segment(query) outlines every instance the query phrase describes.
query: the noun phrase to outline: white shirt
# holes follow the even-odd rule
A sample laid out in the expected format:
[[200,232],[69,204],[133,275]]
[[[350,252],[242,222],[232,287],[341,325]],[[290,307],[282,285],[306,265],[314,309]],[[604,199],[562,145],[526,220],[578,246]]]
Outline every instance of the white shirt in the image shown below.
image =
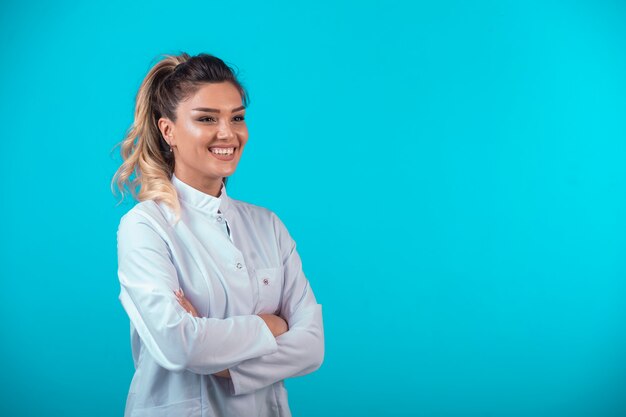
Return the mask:
[[[122,217],[118,230],[118,273],[121,289],[119,298],[131,321],[131,345],[135,369],[126,404],[125,417],[244,416],[291,416],[283,379],[307,374],[319,368],[324,358],[324,338],[321,306],[317,301],[306,277],[294,242],[281,220],[269,209],[229,198],[223,185],[219,197],[208,195],[172,176],[172,182],[178,193],[181,206],[181,220],[174,224],[174,214],[167,205],[150,200],[138,203]],[[259,313],[278,314],[288,322],[289,330],[275,339]],[[180,306],[173,291],[182,288],[186,297],[196,309],[200,317],[193,317]],[[211,375],[229,368],[231,379]]]

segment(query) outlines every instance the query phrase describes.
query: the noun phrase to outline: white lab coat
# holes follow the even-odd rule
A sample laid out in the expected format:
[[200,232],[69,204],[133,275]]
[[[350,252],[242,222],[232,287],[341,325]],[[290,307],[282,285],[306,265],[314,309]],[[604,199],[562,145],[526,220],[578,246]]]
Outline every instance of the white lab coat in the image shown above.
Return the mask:
[[[125,417],[244,416],[291,416],[283,379],[306,374],[319,368],[324,358],[324,335],[321,309],[304,274],[295,243],[280,219],[271,210],[230,198],[223,185],[219,198],[201,192],[173,176],[172,181],[178,192],[182,210],[180,221],[174,225],[174,213],[164,204],[150,200],[138,203],[121,219],[118,231],[118,272],[121,289],[119,298],[130,319],[132,353],[135,369],[126,404]],[[260,316],[260,312],[278,314],[289,323],[289,331],[275,338]],[[173,291],[182,288],[186,297],[195,307],[200,317],[194,318],[180,306]],[[231,379],[211,375],[229,368]]]

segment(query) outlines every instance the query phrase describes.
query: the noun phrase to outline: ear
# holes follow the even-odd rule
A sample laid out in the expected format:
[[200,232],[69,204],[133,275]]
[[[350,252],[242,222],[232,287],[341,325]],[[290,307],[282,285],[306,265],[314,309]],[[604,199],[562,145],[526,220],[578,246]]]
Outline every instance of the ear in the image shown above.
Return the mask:
[[158,121],[158,127],[163,137],[170,146],[171,147],[176,146],[176,143],[174,133],[174,129],[175,127],[173,122],[169,118],[161,117]]

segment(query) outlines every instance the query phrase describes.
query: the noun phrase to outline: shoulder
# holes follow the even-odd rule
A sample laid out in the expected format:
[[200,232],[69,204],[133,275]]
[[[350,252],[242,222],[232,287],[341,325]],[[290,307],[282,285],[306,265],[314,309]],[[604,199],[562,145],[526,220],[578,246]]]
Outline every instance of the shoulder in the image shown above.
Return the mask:
[[135,224],[148,222],[149,223],[157,223],[166,224],[168,216],[164,206],[161,204],[153,200],[145,200],[137,203],[127,212],[120,218],[120,227],[129,226]]
[[149,243],[155,243],[162,244],[166,239],[168,231],[171,227],[171,219],[173,215],[164,203],[159,203],[153,200],[147,200],[138,203],[120,218],[117,232],[118,248],[143,246]]
[[273,210],[257,205],[239,200],[235,200],[231,198],[232,205],[236,208],[240,215],[248,219],[258,227],[266,228],[266,232],[272,233],[281,245],[289,247],[293,245],[292,239],[285,224],[277,214]]
[[273,222],[277,217],[275,213],[271,210],[267,208],[258,205],[243,201],[230,198],[230,202],[234,208],[238,211],[240,215],[254,219],[260,221],[264,223],[269,222]]

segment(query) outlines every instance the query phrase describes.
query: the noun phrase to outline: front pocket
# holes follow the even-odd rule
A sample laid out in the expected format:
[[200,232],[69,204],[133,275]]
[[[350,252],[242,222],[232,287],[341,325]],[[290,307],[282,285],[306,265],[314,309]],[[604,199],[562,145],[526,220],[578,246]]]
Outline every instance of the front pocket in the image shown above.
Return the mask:
[[258,290],[258,297],[256,309],[256,314],[260,314],[264,313],[271,314],[279,314],[282,296],[283,280],[283,267],[275,267],[273,268],[261,268],[255,270],[255,279]]
[[201,398],[195,398],[174,403],[151,407],[135,409],[130,412],[130,417],[161,417],[184,416],[202,416],[202,402]]

